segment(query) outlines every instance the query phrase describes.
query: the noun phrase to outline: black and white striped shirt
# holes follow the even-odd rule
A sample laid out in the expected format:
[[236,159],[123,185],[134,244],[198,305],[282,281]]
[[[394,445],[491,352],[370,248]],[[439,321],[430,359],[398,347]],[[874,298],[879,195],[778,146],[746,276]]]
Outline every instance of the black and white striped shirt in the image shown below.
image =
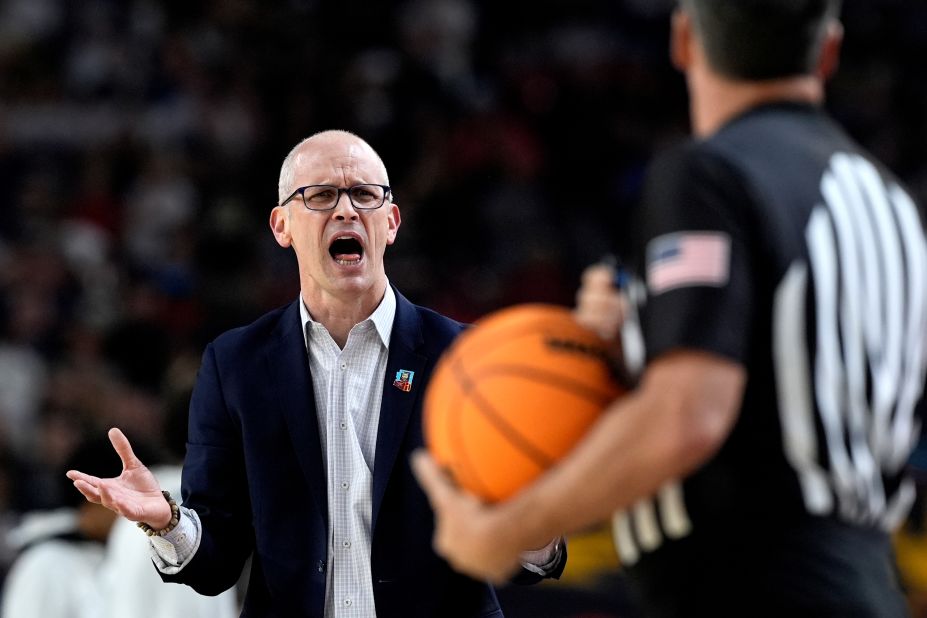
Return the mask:
[[[639,215],[631,224],[639,244],[634,250],[641,330],[648,360],[678,348],[708,351],[744,365],[749,378],[737,424],[718,454],[690,477],[667,485],[657,496],[615,516],[616,539],[624,564],[634,564],[646,596],[679,593],[697,597],[720,587],[771,591],[774,599],[796,595],[791,607],[808,606],[832,594],[843,598],[848,608],[864,608],[891,586],[887,532],[903,519],[914,497],[913,487],[903,468],[921,430],[914,409],[923,392],[927,367],[927,249],[923,214],[900,184],[816,107],[787,103],[759,107],[732,121],[707,140],[690,142],[654,162]],[[896,615],[885,607],[880,615]]]

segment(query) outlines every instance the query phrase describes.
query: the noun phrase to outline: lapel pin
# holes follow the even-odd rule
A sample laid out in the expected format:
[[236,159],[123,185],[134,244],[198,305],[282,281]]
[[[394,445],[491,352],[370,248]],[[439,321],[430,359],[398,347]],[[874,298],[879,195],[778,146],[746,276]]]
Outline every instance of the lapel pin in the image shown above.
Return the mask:
[[402,370],[397,371],[395,379],[392,385],[404,392],[410,392],[412,387],[412,383],[415,371],[400,369]]

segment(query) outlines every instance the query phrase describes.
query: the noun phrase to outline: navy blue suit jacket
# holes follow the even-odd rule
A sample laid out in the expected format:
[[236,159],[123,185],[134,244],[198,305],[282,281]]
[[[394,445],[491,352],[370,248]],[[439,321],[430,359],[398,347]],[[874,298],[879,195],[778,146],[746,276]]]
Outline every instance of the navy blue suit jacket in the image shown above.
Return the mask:
[[[192,560],[177,574],[163,579],[188,584],[203,594],[216,594],[236,584],[248,555],[254,555],[243,616],[265,617],[323,616],[328,546],[326,467],[321,450],[314,396],[298,303],[294,303],[265,315],[249,326],[226,332],[206,348],[193,395],[182,491],[184,505],[196,510],[203,523],[201,543]],[[426,498],[410,471],[409,454],[423,444],[421,414],[424,387],[440,355],[464,326],[410,302],[396,292],[397,305],[384,384],[373,477],[371,569],[378,617],[502,617],[493,588],[454,572],[432,551],[433,517]],[[411,392],[405,392],[391,384],[400,369],[415,371]]]

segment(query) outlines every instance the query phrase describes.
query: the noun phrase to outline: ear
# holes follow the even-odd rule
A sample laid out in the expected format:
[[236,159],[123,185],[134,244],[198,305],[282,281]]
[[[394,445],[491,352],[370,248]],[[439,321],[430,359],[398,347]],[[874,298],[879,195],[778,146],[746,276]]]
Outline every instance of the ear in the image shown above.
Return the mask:
[[387,245],[394,244],[401,222],[401,218],[398,204],[392,203],[389,206],[388,219]]
[[827,23],[825,36],[818,62],[817,73],[821,79],[827,80],[835,74],[839,66],[840,53],[843,40],[844,30],[841,22],[836,19],[832,19]]
[[688,13],[681,9],[677,9],[673,12],[671,26],[670,51],[670,56],[673,66],[678,70],[682,72],[686,71],[691,67],[693,53],[691,48],[694,36],[691,17]]
[[285,207],[277,206],[271,210],[269,222],[270,227],[278,244],[282,247],[287,248],[291,246],[292,242],[292,238],[289,229],[289,213]]

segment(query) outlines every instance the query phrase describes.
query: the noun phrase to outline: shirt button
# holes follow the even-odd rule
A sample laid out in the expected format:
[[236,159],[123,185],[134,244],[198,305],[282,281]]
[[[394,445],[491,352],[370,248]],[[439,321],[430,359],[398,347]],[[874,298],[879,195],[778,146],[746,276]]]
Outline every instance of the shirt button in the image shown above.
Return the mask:
[[343,489],[347,490],[349,487],[349,483],[345,481],[344,480],[341,484],[342,489]]
[[346,367],[346,363],[342,363],[341,365],[341,369],[344,370]]
[[343,547],[346,548],[350,548],[351,544],[351,542],[347,540],[343,541]]
[[350,598],[346,598],[345,600],[344,598],[344,604],[346,607],[350,607],[352,605],[352,601]]
[[343,430],[347,429],[346,428],[346,424],[345,422],[341,422],[340,424],[340,428]]

